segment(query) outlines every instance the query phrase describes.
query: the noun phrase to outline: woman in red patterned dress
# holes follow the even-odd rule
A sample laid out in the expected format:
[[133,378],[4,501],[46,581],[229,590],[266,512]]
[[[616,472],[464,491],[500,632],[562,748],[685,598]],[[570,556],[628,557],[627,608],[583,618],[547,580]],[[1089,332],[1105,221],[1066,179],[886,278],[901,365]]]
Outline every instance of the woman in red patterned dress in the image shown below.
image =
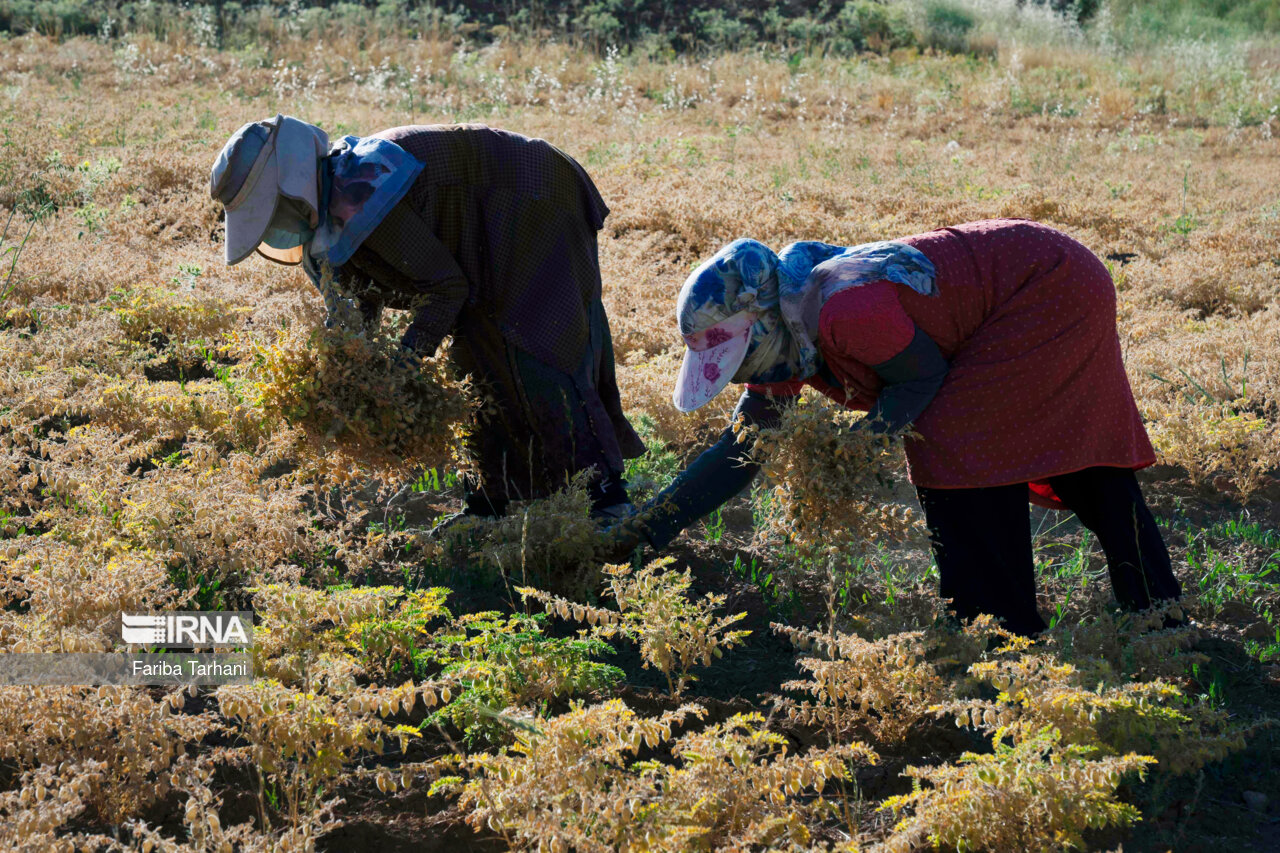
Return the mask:
[[[1104,265],[1084,245],[1046,226],[1020,219],[972,222],[892,241],[847,248],[812,242],[792,244],[777,256],[756,241],[738,240],[693,272],[682,290],[677,314],[688,348],[673,400],[685,412],[705,403],[731,381],[746,383],[736,414],[764,427],[778,420],[776,401],[797,395],[806,384],[848,407],[869,411],[866,429],[897,431],[909,425],[917,436],[905,442],[910,476],[924,510],[944,595],[962,619],[989,612],[1019,633],[1034,634],[1046,626],[1036,607],[1028,501],[1073,511],[1103,544],[1116,597],[1129,610],[1180,596],[1167,550],[1133,473],[1156,460],[1131,394],[1116,329],[1114,286]],[[704,453],[636,518],[611,530],[613,544],[623,551],[644,539],[660,550],[685,526],[743,490],[758,470],[729,429]]]

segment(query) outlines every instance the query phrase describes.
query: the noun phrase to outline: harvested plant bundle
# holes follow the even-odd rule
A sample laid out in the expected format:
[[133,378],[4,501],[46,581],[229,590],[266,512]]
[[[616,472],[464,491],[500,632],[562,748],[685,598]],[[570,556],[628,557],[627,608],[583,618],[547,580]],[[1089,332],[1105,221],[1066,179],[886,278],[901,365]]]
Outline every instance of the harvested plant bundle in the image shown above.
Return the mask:
[[436,467],[461,461],[463,444],[477,407],[469,378],[454,377],[444,350],[432,358],[419,358],[410,354],[389,334],[340,328],[290,328],[280,329],[272,343],[248,342],[252,361],[246,368],[252,380],[253,404],[269,416],[278,417],[305,430],[320,460],[333,449],[363,464],[381,468]]
[[582,472],[567,487],[544,498],[519,502],[504,516],[486,525],[486,540],[481,549],[484,559],[511,577],[531,571],[534,577],[569,573],[594,566],[598,545],[596,524],[590,517],[590,498],[586,490],[587,474]]
[[483,567],[510,581],[547,587],[567,595],[585,596],[595,590],[599,581],[600,528],[590,515],[592,502],[586,488],[594,472],[587,470],[573,475],[564,487],[544,497],[512,502],[503,517],[491,518],[472,516],[458,519],[437,538],[420,537],[419,544],[429,558],[473,575]]
[[848,552],[882,540],[901,541],[916,532],[920,523],[913,510],[894,502],[895,485],[902,480],[903,461],[898,436],[876,435],[858,427],[861,414],[803,397],[785,407],[778,426],[759,430],[751,456],[759,463],[772,488],[760,534],[789,539],[811,554]]

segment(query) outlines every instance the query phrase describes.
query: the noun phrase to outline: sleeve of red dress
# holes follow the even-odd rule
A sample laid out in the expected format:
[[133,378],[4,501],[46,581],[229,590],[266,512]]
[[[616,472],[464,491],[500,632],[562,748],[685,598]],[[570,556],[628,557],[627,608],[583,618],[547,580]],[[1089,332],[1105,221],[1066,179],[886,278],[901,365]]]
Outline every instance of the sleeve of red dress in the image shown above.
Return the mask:
[[897,295],[897,285],[888,281],[877,281],[843,290],[830,297],[822,307],[819,324],[824,357],[831,361],[849,360],[865,365],[876,365],[887,361],[900,353],[910,344],[915,333],[915,323],[902,307]]

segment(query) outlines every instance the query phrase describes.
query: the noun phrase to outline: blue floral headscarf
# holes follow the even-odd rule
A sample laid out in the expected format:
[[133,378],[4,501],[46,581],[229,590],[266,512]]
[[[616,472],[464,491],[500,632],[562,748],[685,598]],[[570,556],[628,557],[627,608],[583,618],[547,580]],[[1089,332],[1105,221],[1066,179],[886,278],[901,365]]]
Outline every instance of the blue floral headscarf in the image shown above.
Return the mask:
[[811,241],[791,243],[778,254],[759,241],[743,238],[726,245],[691,274],[682,288],[677,305],[677,318],[681,334],[687,337],[705,331],[744,310],[757,313],[746,355],[732,380],[741,383],[768,383],[805,379],[815,374],[821,365],[817,345],[819,312],[826,300],[839,291],[878,280],[894,281],[927,296],[937,294],[933,262],[915,248],[892,240],[845,247]]
[[402,148],[391,141],[375,137],[357,137],[348,135],[334,145],[324,163],[325,171],[322,175],[325,185],[321,225],[309,246],[309,255],[326,260],[335,268],[345,263],[365,239],[409,190],[424,165]]
[[331,323],[339,312],[338,295],[323,284],[322,261],[335,268],[344,264],[387,214],[408,192],[424,165],[394,142],[374,137],[357,137],[348,135],[335,144],[320,165],[320,176],[323,188],[320,201],[319,224],[302,257],[302,267],[324,299]]

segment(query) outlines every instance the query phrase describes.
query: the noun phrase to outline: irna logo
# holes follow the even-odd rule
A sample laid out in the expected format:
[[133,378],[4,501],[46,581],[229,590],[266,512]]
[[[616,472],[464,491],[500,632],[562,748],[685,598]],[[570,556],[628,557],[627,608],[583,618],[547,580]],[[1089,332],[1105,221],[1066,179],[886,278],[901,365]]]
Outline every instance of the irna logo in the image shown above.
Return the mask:
[[252,646],[252,614],[244,612],[177,612],[166,614],[143,614],[121,613],[121,635],[123,643],[149,646],[176,647]]

